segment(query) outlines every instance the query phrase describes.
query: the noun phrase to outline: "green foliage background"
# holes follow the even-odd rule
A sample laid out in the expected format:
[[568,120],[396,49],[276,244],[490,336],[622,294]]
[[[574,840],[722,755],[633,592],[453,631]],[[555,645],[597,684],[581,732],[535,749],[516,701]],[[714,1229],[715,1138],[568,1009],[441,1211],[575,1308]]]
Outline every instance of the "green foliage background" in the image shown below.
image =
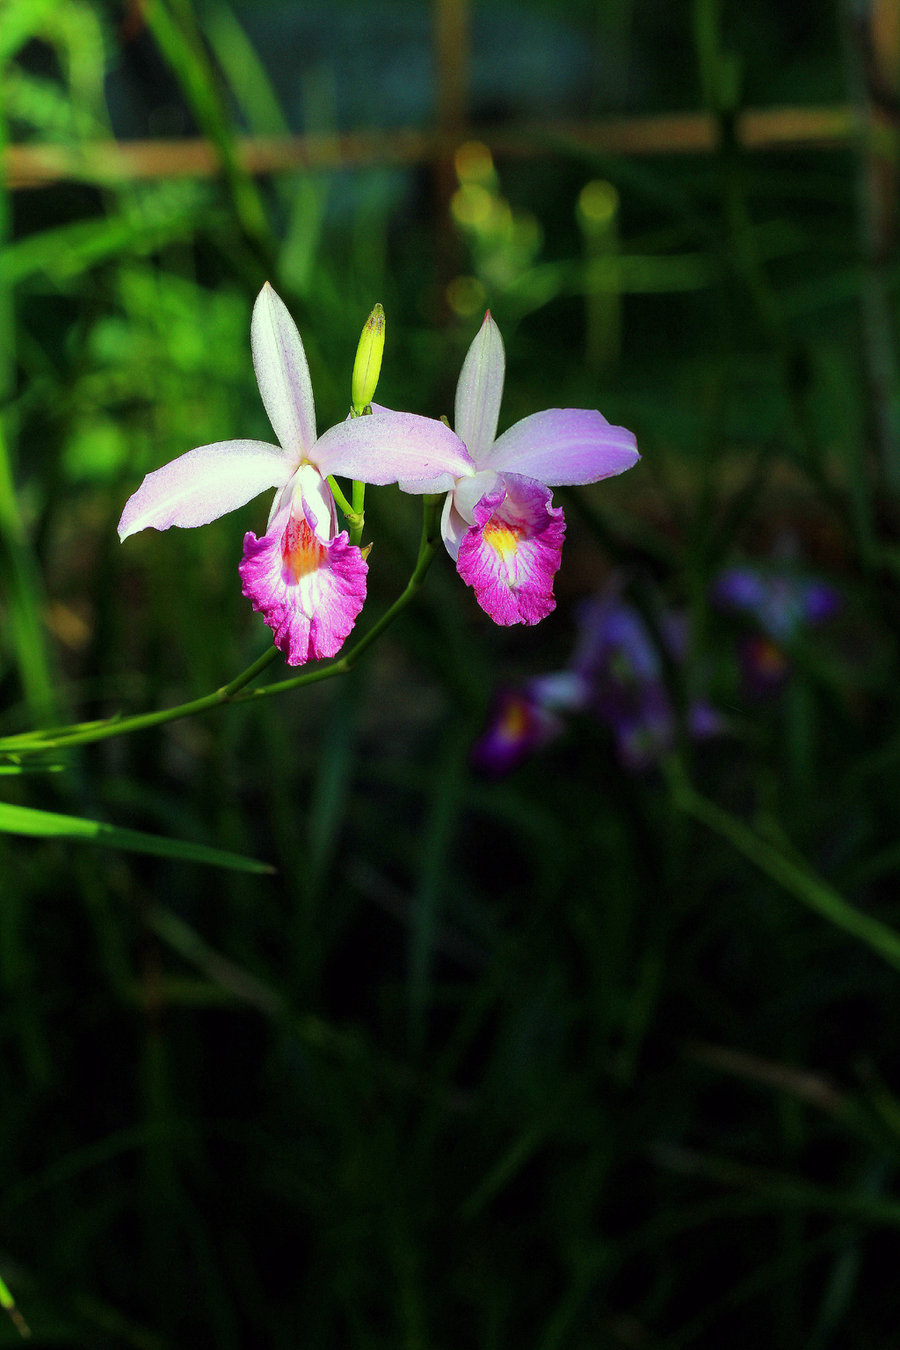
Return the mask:
[[[570,524],[554,615],[535,630],[496,630],[441,556],[418,600],[348,678],[55,755],[6,754],[0,810],[0,1273],[42,1346],[591,1349],[598,1347],[894,1347],[899,1307],[895,1269],[900,1121],[896,1012],[900,990],[897,459],[894,235],[876,251],[866,222],[893,194],[894,126],[832,148],[742,154],[732,134],[740,104],[855,102],[857,64],[842,14],[825,6],[701,1],[674,11],[630,0],[572,5],[565,21],[591,49],[619,53],[618,111],[712,110],[721,144],[713,155],[604,156],[548,123],[525,156],[498,157],[478,214],[434,202],[427,164],[406,175],[383,165],[248,177],[235,150],[238,134],[284,132],[285,112],[241,21],[224,5],[162,0],[121,10],[78,0],[0,0],[0,145],[53,145],[77,157],[62,182],[0,193],[0,733],[167,707],[219,688],[267,649],[267,632],[240,593],[236,569],[244,531],[262,526],[260,501],[199,531],[146,532],[120,547],[114,525],[142,474],[201,442],[270,435],[249,364],[249,310],[269,278],[295,314],[310,358],[321,428],[344,416],[357,334],[376,299],[389,316],[380,402],[429,414],[450,413],[458,365],[487,303],[505,334],[509,365],[501,426],[546,406],[591,406],[636,431],[644,460],[624,478],[561,494]],[[729,735],[699,747],[682,735],[664,764],[637,776],[621,767],[607,729],[589,717],[503,782],[481,780],[468,763],[496,686],[563,666],[574,642],[576,604],[614,580],[647,614],[675,604],[691,616],[691,659],[666,673],[677,707],[708,687],[729,720]],[[709,605],[711,581],[729,562],[771,559],[787,539],[799,565],[839,587],[844,609],[831,627],[796,635],[787,687],[767,702],[747,700],[738,684],[734,625]],[[225,168],[218,177],[116,178],[94,143],[112,133],[105,81],[139,35],[179,90],[188,121],[217,145]],[[369,625],[401,591],[417,556],[419,503],[386,488],[368,493]],[[311,130],[332,130],[327,66],[299,73]],[[585,185],[600,182],[609,220],[585,215]],[[521,13],[551,19],[557,7],[532,1]],[[584,116],[609,112],[600,87]],[[872,156],[889,180],[876,200]]]

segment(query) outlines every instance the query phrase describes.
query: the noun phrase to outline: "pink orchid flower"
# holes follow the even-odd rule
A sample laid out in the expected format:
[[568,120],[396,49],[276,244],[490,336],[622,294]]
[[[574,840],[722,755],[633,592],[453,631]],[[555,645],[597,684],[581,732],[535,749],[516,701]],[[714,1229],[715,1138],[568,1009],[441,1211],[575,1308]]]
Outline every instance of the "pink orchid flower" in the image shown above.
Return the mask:
[[447,495],[442,518],[442,537],[462,579],[473,588],[479,604],[498,625],[536,624],[554,609],[553,580],[560,563],[565,524],[562,508],[551,505],[552,486],[588,484],[625,471],[639,460],[634,434],[624,428],[610,425],[598,411],[578,409],[551,409],[530,415],[496,437],[505,370],[504,348],[500,332],[489,311],[465,358],[456,391],[455,427],[478,471],[459,478]]
[[279,444],[236,439],[195,448],[147,476],[125,507],[118,529],[121,540],[144,529],[201,526],[243,505],[267,488],[277,488],[264,537],[247,532],[239,567],[243,592],[273,631],[275,644],[291,666],[337,654],[350,631],[365,601],[367,564],[360,549],[350,544],[346,530],[338,533],[336,505],[326,477],[333,474],[381,486],[403,478],[405,489],[419,493],[442,492],[475,470],[459,438],[439,421],[384,409],[337,424],[317,438],[313,392],[301,336],[282,301],[267,282],[254,305],[251,327],[251,348],[260,395]]

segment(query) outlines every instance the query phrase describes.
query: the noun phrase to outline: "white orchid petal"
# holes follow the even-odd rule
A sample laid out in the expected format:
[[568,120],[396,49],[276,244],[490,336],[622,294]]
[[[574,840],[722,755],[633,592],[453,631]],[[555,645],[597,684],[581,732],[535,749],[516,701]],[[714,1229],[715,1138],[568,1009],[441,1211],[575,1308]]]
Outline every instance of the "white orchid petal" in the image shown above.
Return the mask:
[[238,440],[217,443],[193,449],[170,463],[146,475],[142,483],[126,504],[118,528],[121,540],[146,528],[165,530],[171,526],[194,527],[205,524],[243,505],[268,488],[281,487],[291,477],[292,465],[279,447],[257,441]]
[[479,466],[494,442],[503,390],[505,367],[505,354],[500,330],[488,311],[480,329],[469,349],[463,364],[456,391],[454,424],[456,432],[465,443],[472,458]]
[[415,414],[380,410],[338,424],[326,431],[317,443],[312,457],[323,476],[333,474],[375,485],[400,482],[406,492],[431,493],[449,490],[458,478],[473,475],[474,466],[460,438],[442,422]]
[[500,481],[500,475],[494,470],[489,469],[477,472],[472,478],[460,481],[454,491],[454,508],[470,527],[475,524],[475,508],[483,497],[495,491]]
[[449,554],[453,561],[457,559],[461,542],[468,532],[470,526],[456,510],[453,492],[448,492],[442,511],[441,526],[442,539]]
[[251,325],[251,344],[254,366],[262,400],[278,441],[297,467],[302,457],[311,451],[316,439],[315,407],[307,360],[300,335],[285,305],[267,281],[255,302]]
[[588,484],[620,473],[633,466],[640,459],[634,434],[623,427],[613,426],[597,411],[580,409],[549,409],[526,417],[507,430],[495,442],[486,458],[479,461],[479,467],[522,474],[548,486]]

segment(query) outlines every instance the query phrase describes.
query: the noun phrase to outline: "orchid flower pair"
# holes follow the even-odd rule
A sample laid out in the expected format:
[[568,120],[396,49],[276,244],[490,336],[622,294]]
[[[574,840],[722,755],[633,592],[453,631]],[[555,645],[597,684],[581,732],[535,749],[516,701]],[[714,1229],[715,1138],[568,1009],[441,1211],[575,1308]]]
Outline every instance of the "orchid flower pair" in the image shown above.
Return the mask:
[[397,482],[403,491],[422,494],[447,493],[441,528],[445,544],[482,607],[498,624],[536,623],[553,609],[552,583],[559,565],[565,525],[561,508],[551,506],[551,486],[593,482],[629,468],[638,458],[634,436],[589,410],[551,410],[529,416],[495,439],[504,375],[503,339],[488,313],[466,357],[457,389],[455,433],[443,421],[371,405],[370,415],[354,416],[317,436],[313,392],[302,340],[285,306],[267,282],[254,305],[250,344],[261,398],[279,444],[237,439],[198,447],[148,475],[126,505],[118,527],[121,540],[143,529],[201,526],[241,506],[267,488],[278,488],[263,537],[247,532],[239,569],[243,591],[273,631],[275,645],[291,666],[338,653],[365,601],[367,565],[363,552],[338,525],[335,498],[327,480],[332,474],[377,486]]

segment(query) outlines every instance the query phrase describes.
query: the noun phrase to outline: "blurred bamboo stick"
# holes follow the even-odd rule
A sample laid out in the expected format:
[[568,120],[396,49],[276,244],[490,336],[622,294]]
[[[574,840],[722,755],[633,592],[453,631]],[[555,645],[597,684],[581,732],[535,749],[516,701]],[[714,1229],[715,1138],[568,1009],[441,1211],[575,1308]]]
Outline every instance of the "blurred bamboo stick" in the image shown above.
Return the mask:
[[900,99],[900,6],[896,0],[855,0],[850,13],[849,72],[851,89],[867,128],[859,169],[860,245],[865,267],[860,292],[864,362],[869,396],[869,408],[878,462],[885,485],[894,496],[900,494],[900,371],[890,271],[897,239],[897,212]]
[[[435,155],[432,168],[436,213],[436,219],[448,219],[451,199],[458,185],[453,155],[458,146],[466,141],[470,31],[470,16],[468,0],[435,0],[433,35],[436,75],[436,122]],[[460,239],[456,232],[443,230],[436,233],[437,255],[436,262],[440,293],[444,293],[447,284],[460,268]]]
[[[2,156],[3,178],[10,189],[37,188],[70,178],[104,183],[179,177],[208,178],[222,172],[221,159],[215,146],[204,138],[174,140],[92,141],[75,146],[35,143],[7,145]],[[635,155],[705,153],[715,149],[718,134],[714,119],[701,112],[583,122],[557,121],[523,124],[516,128],[469,127],[466,134],[485,143],[496,156],[535,157],[558,151],[561,140],[604,153]],[[337,135],[302,135],[287,137],[239,137],[236,152],[243,168],[255,175],[288,173],[296,170],[424,163],[454,152],[457,138],[453,133],[404,128],[388,131],[366,130]],[[775,150],[796,147],[829,148],[850,142],[864,130],[859,110],[848,105],[828,108],[790,108],[747,110],[737,118],[737,140],[748,150]]]

